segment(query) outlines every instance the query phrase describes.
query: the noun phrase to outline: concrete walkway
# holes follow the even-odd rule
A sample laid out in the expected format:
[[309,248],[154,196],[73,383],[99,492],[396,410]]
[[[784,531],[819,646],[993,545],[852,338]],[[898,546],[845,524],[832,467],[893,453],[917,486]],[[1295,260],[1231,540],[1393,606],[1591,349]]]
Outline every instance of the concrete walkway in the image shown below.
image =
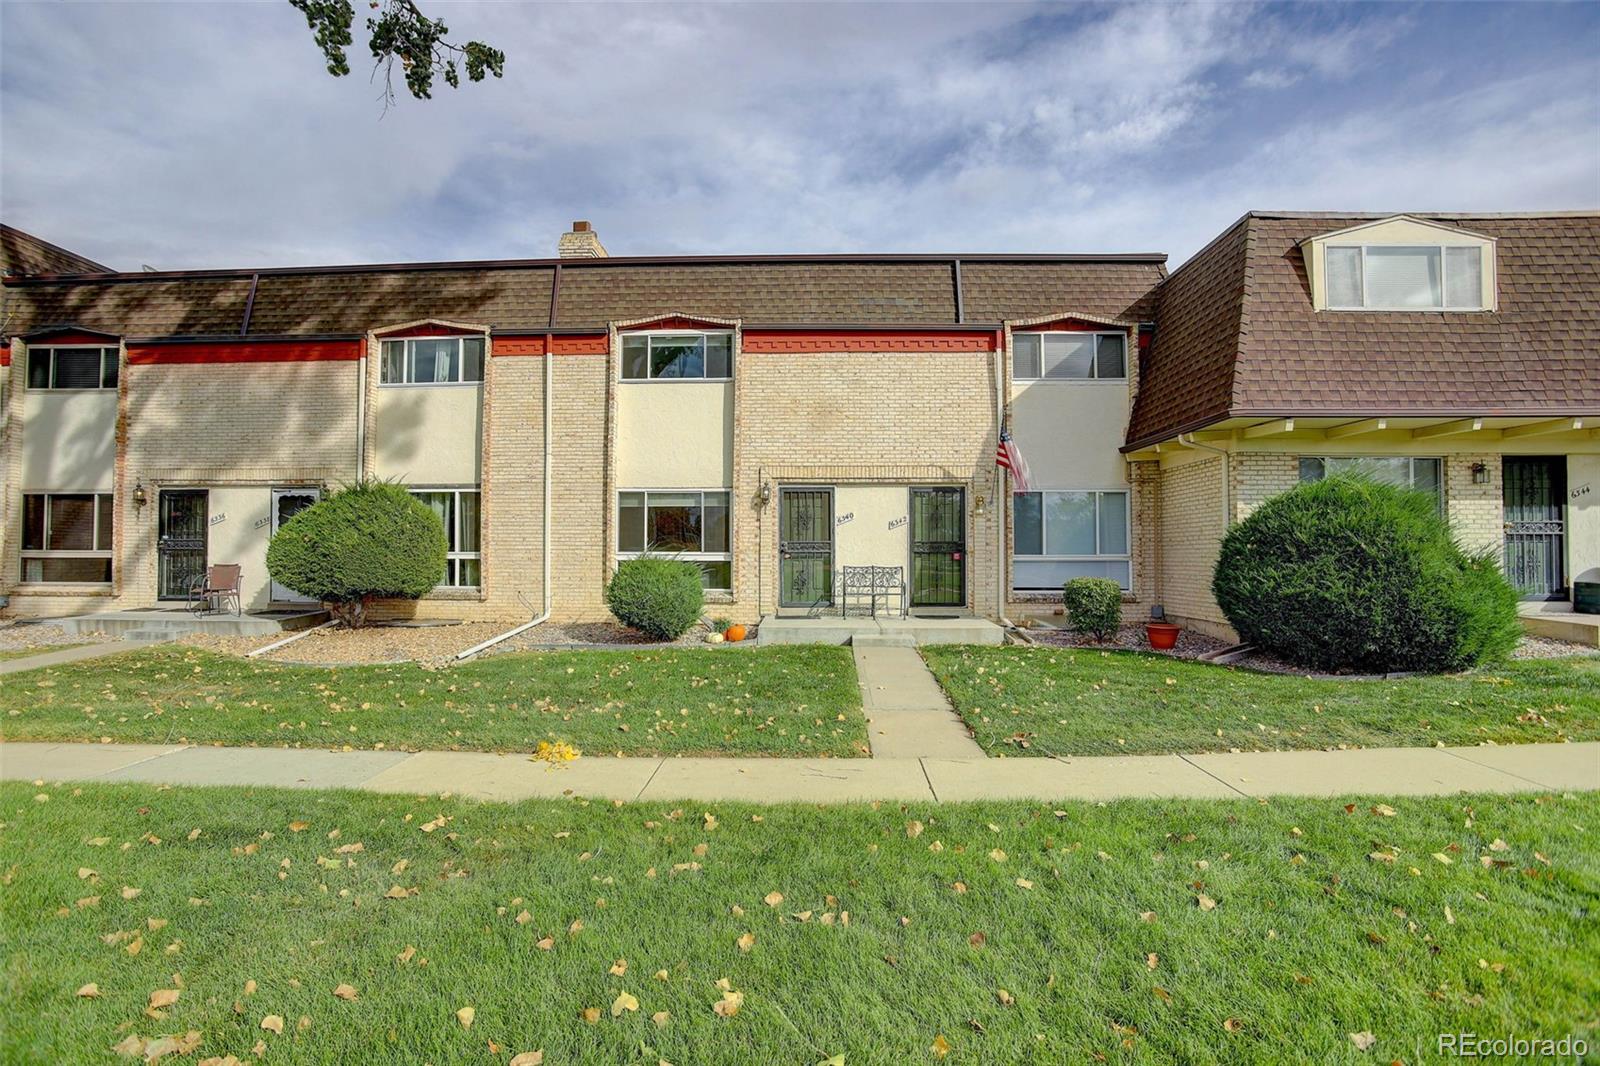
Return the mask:
[[399,794],[449,793],[492,801],[578,795],[617,800],[789,802],[1027,800],[1111,800],[1116,798],[1318,796],[1367,793],[1397,796],[1484,792],[1600,790],[1600,742],[1538,745],[1079,758],[975,758],[773,759],[751,758],[585,758],[555,767],[521,755],[448,752],[390,752],[152,745],[0,742],[0,780],[138,781],[182,785],[257,785],[302,788],[351,788]]
[[979,759],[986,757],[913,646],[886,646],[857,643],[852,647],[867,724],[869,740],[874,759],[938,758]]
[[60,665],[136,650],[163,641],[142,641],[120,640],[95,643],[53,650],[42,650],[37,654],[8,659],[0,661],[0,675],[46,667]]

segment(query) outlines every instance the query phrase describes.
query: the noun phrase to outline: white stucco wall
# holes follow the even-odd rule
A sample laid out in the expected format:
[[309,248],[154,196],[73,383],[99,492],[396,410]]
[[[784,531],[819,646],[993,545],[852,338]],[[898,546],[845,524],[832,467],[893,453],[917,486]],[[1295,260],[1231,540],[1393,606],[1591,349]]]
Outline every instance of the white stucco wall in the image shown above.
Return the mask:
[[244,610],[265,608],[269,601],[269,578],[266,568],[266,554],[270,533],[270,488],[263,486],[223,486],[209,488],[208,565],[237,563],[242,567],[241,592]]
[[720,488],[732,485],[733,384],[729,382],[660,381],[624,382],[617,383],[617,485],[626,488]]
[[26,491],[112,491],[114,480],[117,397],[116,390],[89,390],[81,391],[26,391],[23,396],[23,417],[21,490]]
[[379,478],[393,478],[409,485],[468,486],[480,482],[482,431],[482,385],[417,386],[385,385],[375,391],[375,472]]
[[1128,413],[1128,391],[1126,381],[1082,381],[1060,382],[1043,381],[1014,384],[1011,389],[1011,431],[1029,466],[1035,489],[1119,489],[1127,487],[1126,462],[1118,449],[1124,440]]
[[839,486],[835,491],[835,544],[836,566],[872,565],[909,567],[909,487],[902,485]]
[[1573,580],[1600,581],[1600,454],[1574,454],[1567,457],[1567,495],[1570,574]]

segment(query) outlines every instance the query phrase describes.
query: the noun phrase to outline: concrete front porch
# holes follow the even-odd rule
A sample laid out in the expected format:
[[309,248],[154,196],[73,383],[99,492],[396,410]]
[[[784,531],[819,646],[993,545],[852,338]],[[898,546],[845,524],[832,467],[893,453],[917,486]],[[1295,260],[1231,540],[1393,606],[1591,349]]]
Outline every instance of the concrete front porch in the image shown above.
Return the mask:
[[193,633],[205,633],[217,636],[266,636],[310,627],[329,620],[329,611],[312,607],[247,612],[237,616],[230,612],[213,612],[197,615],[181,607],[132,609],[36,620],[60,627],[69,634],[100,634],[137,640],[162,640]]
[[1524,629],[1530,635],[1600,647],[1600,615],[1577,613],[1570,601],[1547,601],[1543,602],[1525,602],[1519,609]]
[[982,644],[997,645],[1003,643],[1004,633],[1000,627],[984,619],[969,617],[910,617],[906,618],[834,617],[778,617],[768,615],[760,623],[757,641],[758,645],[817,643],[907,647],[930,644]]

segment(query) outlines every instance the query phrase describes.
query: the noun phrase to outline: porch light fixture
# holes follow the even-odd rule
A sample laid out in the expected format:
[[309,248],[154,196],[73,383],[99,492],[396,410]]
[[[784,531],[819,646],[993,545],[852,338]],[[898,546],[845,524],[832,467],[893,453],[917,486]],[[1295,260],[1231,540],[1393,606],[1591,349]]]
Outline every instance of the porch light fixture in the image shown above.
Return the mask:
[[1472,483],[1478,485],[1484,485],[1489,483],[1489,473],[1487,465],[1481,462],[1476,462],[1471,465]]
[[758,494],[758,501],[760,505],[764,506],[770,503],[772,498],[772,487],[770,482],[764,482],[760,487]]
[[132,493],[132,498],[134,503],[137,508],[142,508],[147,504],[148,500],[147,492],[142,484],[142,480],[137,481]]
[[980,494],[975,497],[974,506],[974,516],[980,516],[986,514],[986,497]]

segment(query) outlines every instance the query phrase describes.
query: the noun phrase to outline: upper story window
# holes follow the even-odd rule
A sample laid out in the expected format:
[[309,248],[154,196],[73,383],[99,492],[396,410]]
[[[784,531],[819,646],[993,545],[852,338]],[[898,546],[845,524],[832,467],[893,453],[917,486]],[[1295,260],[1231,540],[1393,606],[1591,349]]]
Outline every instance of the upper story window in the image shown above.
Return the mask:
[[381,384],[449,384],[482,382],[484,370],[485,338],[481,337],[432,337],[386,340],[382,342]]
[[58,347],[30,347],[28,354],[28,368],[27,387],[32,390],[70,390],[115,389],[118,383],[119,349],[115,347],[62,346]]
[[1017,381],[1100,380],[1126,380],[1126,335],[1122,333],[1062,332],[1013,333],[1013,379]]
[[727,380],[731,378],[731,333],[632,333],[623,336],[621,378],[628,381],[659,380]]
[[1331,309],[1404,310],[1484,310],[1483,249],[1477,245],[1329,245],[1325,249],[1327,305]]

